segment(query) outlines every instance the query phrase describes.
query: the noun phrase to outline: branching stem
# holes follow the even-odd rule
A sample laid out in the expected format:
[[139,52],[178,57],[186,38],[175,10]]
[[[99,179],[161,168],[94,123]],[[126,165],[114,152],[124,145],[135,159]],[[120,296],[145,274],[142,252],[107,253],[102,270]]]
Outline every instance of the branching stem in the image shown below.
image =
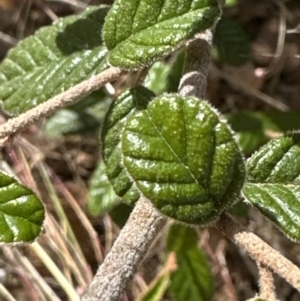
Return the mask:
[[[123,292],[136,271],[143,258],[152,242],[166,220],[164,216],[155,209],[150,201],[143,197],[138,201],[133,210],[128,221],[125,226],[121,231],[111,250],[98,270],[91,284],[82,298],[82,301],[118,301],[122,296]],[[181,96],[192,95],[202,98],[206,87],[206,74],[210,59],[211,39],[207,42],[194,40],[196,41],[190,43],[187,49],[186,64],[185,68],[186,78],[181,84],[180,92]],[[200,51],[198,47],[206,48],[206,50],[201,48],[201,53],[207,53],[199,62],[197,59]],[[201,75],[198,75],[197,70],[202,70]],[[186,84],[190,87],[188,89],[184,88]],[[198,89],[194,89],[195,85]],[[192,62],[187,61],[192,60]]]
[[257,263],[259,272],[259,282],[260,292],[259,296],[263,299],[272,301],[276,299],[275,288],[274,279],[272,271],[267,267],[260,263]]
[[183,96],[195,96],[202,100],[205,96],[205,92],[207,83],[207,77],[210,61],[211,56],[212,40],[213,34],[211,28],[202,33],[197,35],[195,40],[194,40],[187,46],[184,66],[183,73],[179,86],[179,94]]
[[275,250],[253,233],[249,232],[242,226],[235,221],[227,214],[223,214],[216,224],[216,227],[225,235],[229,238],[235,243],[240,246],[257,262],[269,268],[292,285],[296,289],[300,292],[300,269],[277,251]]

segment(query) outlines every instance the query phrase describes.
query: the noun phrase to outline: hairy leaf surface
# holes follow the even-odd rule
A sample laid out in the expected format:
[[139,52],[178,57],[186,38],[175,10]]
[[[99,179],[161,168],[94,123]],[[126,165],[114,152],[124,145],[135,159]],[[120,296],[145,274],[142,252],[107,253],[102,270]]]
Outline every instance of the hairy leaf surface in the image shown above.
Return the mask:
[[1,172],[0,175],[0,243],[9,243],[28,242],[34,240],[40,233],[44,219],[44,206],[32,191],[19,183],[13,178]]
[[208,28],[213,25],[220,12],[217,0],[145,0],[116,0],[113,5],[106,19],[104,27],[104,40],[110,52],[109,60],[112,65],[132,69],[137,69],[149,64],[161,56],[169,54],[177,48],[188,39],[192,38],[195,34]]
[[139,189],[163,214],[187,223],[205,224],[217,218],[224,209],[238,198],[244,179],[244,165],[240,150],[233,138],[230,130],[225,122],[220,120],[217,114],[207,102],[191,97],[183,98],[175,94],[158,97],[151,101],[146,110],[136,111],[127,119],[122,136],[122,142],[123,164]]
[[102,42],[101,33],[103,22],[108,10],[107,6],[90,7],[80,15],[63,18],[56,22],[51,26],[45,27],[37,31],[34,35],[27,38],[22,41],[8,53],[8,55],[0,65],[0,98],[3,102],[4,109],[11,114],[19,114],[37,105],[79,83],[94,74],[101,72],[107,67],[104,59],[106,55],[107,51]]
[[261,148],[260,150],[253,155],[247,163],[248,175],[247,173],[248,182],[243,189],[243,193],[247,200],[253,204],[265,215],[269,218],[289,237],[300,242],[300,133],[292,133],[272,140]]

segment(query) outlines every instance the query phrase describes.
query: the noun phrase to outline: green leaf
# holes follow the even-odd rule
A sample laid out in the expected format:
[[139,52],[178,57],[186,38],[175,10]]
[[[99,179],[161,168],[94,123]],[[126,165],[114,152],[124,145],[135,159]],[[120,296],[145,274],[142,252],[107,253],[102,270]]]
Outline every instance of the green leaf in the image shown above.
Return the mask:
[[26,187],[20,184],[13,178],[1,172],[0,173],[0,243],[9,243],[28,242],[33,240],[38,236],[41,231],[45,215],[44,206],[32,191]]
[[174,94],[154,98],[150,103],[146,110],[136,111],[127,119],[122,136],[122,142],[123,164],[138,188],[164,214],[178,220],[189,223],[206,224],[218,218],[225,208],[235,202],[239,196],[245,175],[243,158],[230,130],[225,122],[220,120],[216,111],[212,109],[208,103],[193,97],[184,98]]
[[113,102],[104,120],[102,129],[101,138],[102,143],[103,159],[107,167],[106,170],[107,176],[113,187],[117,195],[121,196],[123,200],[131,204],[138,200],[140,194],[131,178],[129,178],[127,173],[123,166],[121,158],[122,157],[121,150],[120,136],[127,118],[136,110],[145,108],[150,100],[155,96],[152,92],[144,87],[140,86],[123,93]]
[[220,11],[217,0],[144,0],[116,0],[108,14],[105,22],[103,36],[107,47],[110,51],[109,60],[112,65],[130,69],[137,69],[150,64],[155,61],[158,57],[166,55],[172,52],[188,39],[192,38],[195,34],[212,26],[219,15]]
[[250,202],[272,221],[292,240],[300,241],[300,186],[277,184],[255,184],[247,183],[243,189],[243,193],[246,199]]
[[243,191],[245,198],[260,210],[263,214],[269,218],[289,237],[294,240],[300,241],[300,133],[292,133],[270,141],[251,157],[247,163],[247,177],[248,183],[244,186]]
[[105,164],[101,161],[97,167],[94,173],[91,178],[90,183],[89,193],[88,200],[88,207],[90,212],[94,215],[101,215],[107,212],[118,204],[119,204],[120,200],[116,195],[114,191],[112,186],[107,178],[106,173],[106,169]]
[[178,224],[172,224],[169,231],[167,241],[167,248],[169,252],[174,251],[176,254],[178,268],[171,276],[171,284],[169,290],[176,301],[209,301],[212,299],[213,289],[213,281],[210,267],[206,257],[198,247],[198,238],[194,229]]
[[250,40],[246,33],[239,23],[236,20],[223,17],[217,24],[216,29],[214,36],[213,42],[217,49],[220,60],[223,62],[239,66],[245,63],[249,60],[251,47]]
[[265,145],[248,160],[247,165],[247,180],[251,183],[266,183],[296,185],[300,185],[300,133],[291,133],[272,140]]
[[14,114],[19,114],[37,105],[79,83],[87,78],[104,70],[107,66],[105,60],[107,51],[102,42],[101,33],[103,22],[108,10],[107,6],[91,7],[80,15],[63,18],[56,22],[51,26],[45,27],[37,31],[36,34],[23,40],[14,48],[8,54],[8,55],[0,65],[0,98],[3,102],[4,109],[8,112]]

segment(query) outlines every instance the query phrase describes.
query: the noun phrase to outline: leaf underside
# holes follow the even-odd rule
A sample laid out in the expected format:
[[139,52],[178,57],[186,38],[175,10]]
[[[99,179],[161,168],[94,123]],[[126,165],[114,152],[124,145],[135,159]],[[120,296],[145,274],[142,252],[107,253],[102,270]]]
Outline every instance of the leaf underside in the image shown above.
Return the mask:
[[216,112],[212,110],[208,103],[194,98],[182,98],[174,94],[156,98],[149,103],[147,110],[137,111],[127,119],[122,136],[122,143],[123,163],[139,190],[164,214],[171,217],[184,222],[204,225],[216,219],[225,208],[237,200],[244,178],[244,163],[239,149],[233,138],[231,132],[225,122],[220,121]]
[[6,174],[0,173],[0,243],[9,243],[28,242],[34,240],[40,233],[44,219],[44,206],[31,190],[20,184],[14,179]]
[[177,1],[171,0],[116,0],[106,18],[103,35],[106,46],[110,51],[109,60],[112,65],[130,69],[137,69],[150,64],[160,57],[171,53],[185,41],[191,38],[197,33],[205,30],[213,25],[220,12],[217,0],[181,0]]
[[77,84],[91,76],[104,70],[107,66],[105,59],[107,51],[102,42],[101,32],[103,23],[109,7],[107,6],[101,6],[99,7],[90,7],[80,15],[63,18],[56,22],[51,26],[45,27],[39,30],[32,36],[25,39],[9,52],[7,56],[0,65],[0,98],[3,102],[3,106],[6,111],[11,114],[19,114],[37,105]]
[[247,163],[247,174],[248,182],[243,189],[243,193],[246,199],[256,207],[266,216],[270,219],[290,238],[294,240],[300,241],[300,133],[292,133],[270,141],[251,157]]

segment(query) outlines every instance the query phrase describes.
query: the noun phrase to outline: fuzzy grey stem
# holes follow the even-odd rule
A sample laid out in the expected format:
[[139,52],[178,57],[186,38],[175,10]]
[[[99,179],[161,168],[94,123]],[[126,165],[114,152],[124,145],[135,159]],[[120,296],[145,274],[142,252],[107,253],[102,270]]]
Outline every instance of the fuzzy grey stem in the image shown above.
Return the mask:
[[74,103],[82,99],[89,94],[94,91],[98,89],[107,83],[117,79],[123,72],[120,68],[112,67],[80,83],[66,91],[56,96],[26,112],[16,117],[9,120],[4,124],[0,126],[0,139],[17,133],[22,130],[30,124],[34,122],[39,120],[44,117],[52,114],[61,108]]
[[259,293],[260,298],[267,300],[275,300],[276,298],[275,287],[273,275],[272,271],[267,267],[261,263],[257,263],[259,271],[259,277],[260,295]]
[[111,250],[98,270],[91,284],[82,298],[82,301],[116,301],[120,300],[126,287],[133,276],[152,242],[167,219],[160,214],[146,198],[142,197],[137,203],[124,227],[121,231]]
[[242,226],[235,221],[227,214],[223,214],[220,219],[216,222],[216,226],[223,234],[229,238],[235,243],[243,248],[255,261],[260,263],[269,268],[280,276],[292,285],[296,289],[300,292],[300,269],[295,265],[275,250],[253,233],[249,232]]
[[[137,203],[129,219],[109,253],[100,267],[90,286],[85,294],[82,298],[82,301],[118,301],[122,296],[123,292],[136,271],[148,248],[166,220],[166,217],[162,216],[153,206],[149,200],[141,198]],[[200,34],[195,41],[190,42],[187,52],[185,68],[183,78],[180,85],[179,94],[183,96],[192,95],[203,99],[206,86],[206,79],[210,57],[211,43],[212,35],[211,31],[206,31],[204,34]]]
[[208,69],[210,62],[212,43],[212,38],[213,36],[211,28],[202,33],[197,35],[195,40],[191,41],[188,46],[186,50],[185,62],[183,71],[183,75],[180,82],[179,87],[179,91],[180,95],[185,96],[195,96],[201,99],[205,97],[205,92],[207,83],[207,79]]

